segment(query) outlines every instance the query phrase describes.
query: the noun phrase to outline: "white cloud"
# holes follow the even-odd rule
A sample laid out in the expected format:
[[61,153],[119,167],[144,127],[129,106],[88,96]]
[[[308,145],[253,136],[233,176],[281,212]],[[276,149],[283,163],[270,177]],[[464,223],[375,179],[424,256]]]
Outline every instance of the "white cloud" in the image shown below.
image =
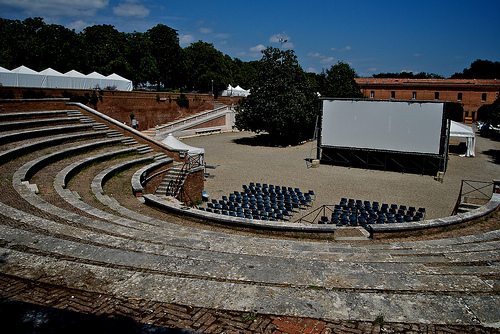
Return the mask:
[[182,46],[187,46],[194,42],[195,38],[193,35],[189,34],[179,35],[179,44]]
[[14,1],[10,0],[0,0],[0,6],[21,9],[27,14],[31,16],[92,16],[99,10],[106,8],[109,4],[109,0],[88,0],[84,1],[64,0],[18,0]]
[[150,12],[151,11],[142,5],[136,4],[135,5],[134,1],[128,1],[130,2],[120,4],[116,7],[113,8],[113,12],[115,15],[127,17],[133,17],[144,18],[148,16]]
[[76,21],[75,21],[66,25],[67,28],[69,29],[73,29],[76,31],[81,31],[85,28],[92,25],[92,24],[86,22],[82,20],[78,20]]
[[328,57],[325,55],[320,53],[314,52],[311,51],[306,55],[310,57],[319,59],[319,63],[324,65],[325,64],[331,64],[334,62],[335,58],[333,57]]
[[332,64],[334,62],[335,58],[333,57],[326,57],[320,60],[321,65],[322,64]]
[[421,55],[418,53],[416,53],[412,56],[416,57],[420,57]]
[[200,33],[207,34],[208,34],[213,32],[213,29],[211,28],[202,27],[199,29]]
[[316,73],[316,69],[313,67],[309,67],[307,70],[307,72],[314,73]]
[[249,49],[251,52],[259,52],[265,49],[266,48],[263,44],[259,44],[259,45],[252,47]]
[[335,48],[331,48],[332,51],[336,51],[340,52],[349,51],[351,50],[351,46],[346,46],[346,47],[339,49]]
[[316,52],[317,53],[313,52],[309,52],[307,55],[310,57],[317,58],[324,58],[325,56],[321,54]]
[[214,35],[216,36],[214,37],[222,39],[226,39],[230,37],[230,34],[228,33],[218,33]]

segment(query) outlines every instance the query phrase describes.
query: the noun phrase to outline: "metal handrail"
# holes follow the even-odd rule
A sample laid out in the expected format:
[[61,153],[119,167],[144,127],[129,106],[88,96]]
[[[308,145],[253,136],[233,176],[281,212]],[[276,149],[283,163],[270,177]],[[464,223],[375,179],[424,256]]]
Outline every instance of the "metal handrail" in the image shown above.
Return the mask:
[[184,179],[191,169],[201,166],[201,155],[188,156],[186,162],[182,165],[181,170],[176,179],[170,181],[167,187],[166,192],[167,197],[170,195],[175,197],[178,196],[179,191],[183,185],[183,181]]
[[159,126],[155,129],[159,130],[163,130],[176,127],[176,126],[180,125],[184,125],[200,119],[204,119],[209,117],[212,114],[218,113],[220,111],[224,109],[228,109],[232,108],[228,106],[225,106],[217,108],[207,111],[188,117],[181,120],[171,122],[171,123]]
[[[492,185],[494,188],[494,182],[492,181],[484,181],[466,180],[462,180],[459,195],[451,215],[456,215],[458,212],[459,207],[462,202],[463,197],[472,193],[477,192],[483,195],[484,195],[485,199],[487,199],[491,198],[491,196],[482,191],[486,188]],[[473,189],[464,193],[464,185],[468,186]],[[473,183],[475,183],[484,184],[481,186],[474,186]],[[493,187],[492,190],[493,192]]]

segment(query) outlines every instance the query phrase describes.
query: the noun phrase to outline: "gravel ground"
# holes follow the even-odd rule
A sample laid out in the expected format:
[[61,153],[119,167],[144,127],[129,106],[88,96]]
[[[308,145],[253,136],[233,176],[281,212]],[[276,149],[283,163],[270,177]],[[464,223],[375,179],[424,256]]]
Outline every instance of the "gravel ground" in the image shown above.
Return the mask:
[[214,198],[219,199],[235,190],[242,191],[242,185],[257,182],[285,186],[297,187],[304,191],[313,190],[317,196],[311,209],[302,211],[293,218],[298,218],[325,204],[337,204],[342,197],[373,201],[384,203],[420,207],[425,207],[427,212],[426,219],[445,217],[450,215],[458,197],[462,180],[489,181],[500,178],[500,163],[498,157],[500,150],[500,142],[481,137],[476,133],[476,157],[468,158],[453,155],[449,156],[448,166],[443,182],[436,181],[433,176],[389,172],[325,165],[315,168],[307,168],[306,159],[315,157],[315,142],[308,142],[301,145],[282,148],[256,145],[256,133],[246,132],[230,132],[182,139],[186,144],[204,148],[206,164],[217,168],[205,170],[212,176],[206,179],[205,190]]

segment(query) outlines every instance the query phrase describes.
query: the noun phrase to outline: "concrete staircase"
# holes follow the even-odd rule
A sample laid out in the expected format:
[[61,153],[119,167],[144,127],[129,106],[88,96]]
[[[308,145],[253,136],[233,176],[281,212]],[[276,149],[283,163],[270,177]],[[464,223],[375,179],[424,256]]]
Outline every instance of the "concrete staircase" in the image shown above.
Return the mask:
[[[170,183],[173,182],[174,189],[178,187],[177,181],[181,175],[182,171],[182,165],[177,165],[177,166],[170,168],[168,172],[160,183],[155,191],[155,195],[161,198],[167,197],[171,196],[174,197],[178,194],[167,194],[166,192]],[[185,181],[185,177],[184,177],[179,180],[181,186]]]

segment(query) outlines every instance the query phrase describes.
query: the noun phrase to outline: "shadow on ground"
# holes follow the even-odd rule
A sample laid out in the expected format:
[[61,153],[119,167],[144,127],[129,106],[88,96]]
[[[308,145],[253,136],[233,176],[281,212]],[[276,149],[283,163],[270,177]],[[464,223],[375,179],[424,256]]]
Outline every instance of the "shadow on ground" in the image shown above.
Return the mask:
[[[86,333],[98,334],[117,333],[123,334],[134,333],[151,333],[192,334],[197,333],[189,331],[140,323],[126,317],[111,317],[83,314],[71,311],[42,306],[34,304],[16,301],[4,298],[0,298],[0,323],[4,324],[2,331],[2,333],[25,333],[46,334],[51,333],[60,334],[65,334],[69,333],[73,334]],[[10,332],[5,324],[9,324]]]
[[279,138],[274,137],[266,133],[262,133],[251,136],[234,139],[233,142],[240,145],[254,146],[269,147],[284,147],[295,146],[303,144],[305,142],[291,143],[285,143]]
[[500,150],[497,150],[491,149],[483,152],[482,153],[490,158],[490,162],[497,164],[500,164]]

